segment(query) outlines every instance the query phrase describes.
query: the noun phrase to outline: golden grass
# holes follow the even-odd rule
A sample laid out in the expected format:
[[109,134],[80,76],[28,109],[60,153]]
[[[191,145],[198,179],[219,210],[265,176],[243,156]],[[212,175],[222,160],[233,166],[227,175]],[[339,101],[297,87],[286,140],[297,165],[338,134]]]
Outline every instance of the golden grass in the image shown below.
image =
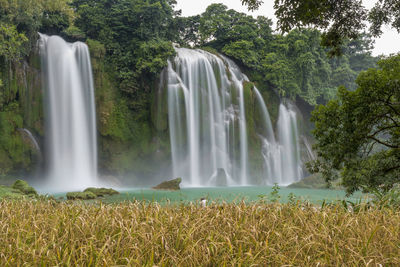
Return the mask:
[[136,202],[111,205],[75,203],[58,203],[54,201],[28,201],[0,201],[0,265],[89,266],[107,266],[120,265],[143,266],[266,266],[355,266],[400,265],[400,212],[389,209],[374,209],[354,213],[348,212],[340,206],[330,206],[317,211],[314,207],[273,204],[228,204],[212,205],[203,209],[198,205],[164,206]]

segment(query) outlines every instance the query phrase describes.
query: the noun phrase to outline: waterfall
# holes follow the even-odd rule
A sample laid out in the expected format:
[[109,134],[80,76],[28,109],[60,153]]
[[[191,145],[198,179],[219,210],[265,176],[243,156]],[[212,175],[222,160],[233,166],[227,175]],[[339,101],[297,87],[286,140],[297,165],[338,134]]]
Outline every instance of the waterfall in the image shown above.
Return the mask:
[[[233,61],[221,55],[215,55],[199,49],[195,50],[183,48],[176,48],[177,55],[174,60],[168,62],[167,73],[167,88],[168,115],[171,149],[173,177],[182,177],[184,186],[247,185],[260,183],[249,174],[249,154],[246,117],[246,110],[243,83],[249,80]],[[273,128],[267,107],[257,87],[252,89],[255,101],[260,108],[262,115],[262,131],[257,133],[261,140],[262,145],[259,152],[264,160],[263,184],[274,184],[287,185],[302,178],[302,164],[300,158],[296,113],[281,103],[276,135]]]
[[218,183],[217,178],[218,170],[223,170],[226,175],[226,185],[248,184],[247,140],[245,112],[244,108],[243,83],[248,78],[235,68],[234,63],[202,50],[193,50],[182,48],[176,49],[178,55],[173,62],[168,62],[168,108],[172,158],[174,177],[184,177],[184,186],[197,186],[214,185]]
[[48,165],[48,179],[45,186],[54,190],[73,190],[95,185],[97,181],[97,150],[94,89],[89,51],[87,46],[82,42],[68,43],[58,36],[51,36],[41,35],[40,42],[40,49],[47,104],[46,109],[46,141]]
[[292,183],[300,180],[302,176],[302,166],[300,157],[299,136],[297,124],[297,118],[296,113],[291,107],[287,108],[284,104],[280,104],[279,110],[278,129],[278,140],[281,146],[281,151],[282,173],[280,179],[278,183],[284,185],[288,185]]
[[262,144],[262,150],[261,152],[264,160],[265,174],[264,172],[265,183],[271,185],[275,183],[282,185],[287,185],[299,181],[302,177],[302,164],[300,156],[299,138],[296,113],[293,109],[287,108],[284,104],[280,104],[279,109],[279,114],[277,126],[277,138],[275,138],[268,110],[262,97],[257,88],[253,88],[257,102],[261,107],[265,126],[264,125],[265,132],[259,134]]

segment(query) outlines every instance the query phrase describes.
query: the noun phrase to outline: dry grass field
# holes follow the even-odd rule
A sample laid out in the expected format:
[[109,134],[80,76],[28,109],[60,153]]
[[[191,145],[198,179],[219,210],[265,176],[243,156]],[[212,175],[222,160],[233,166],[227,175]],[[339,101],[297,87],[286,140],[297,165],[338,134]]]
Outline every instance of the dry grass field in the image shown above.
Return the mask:
[[400,266],[400,212],[392,209],[373,209],[349,212],[340,205],[327,206],[320,209],[306,205],[274,204],[225,204],[213,205],[203,208],[198,205],[169,205],[145,204],[141,202],[128,202],[117,204],[88,204],[81,202],[31,201],[25,200],[9,201],[3,199],[0,203],[0,266],[40,265],[45,266],[113,266],[118,265],[143,266],[324,266]]

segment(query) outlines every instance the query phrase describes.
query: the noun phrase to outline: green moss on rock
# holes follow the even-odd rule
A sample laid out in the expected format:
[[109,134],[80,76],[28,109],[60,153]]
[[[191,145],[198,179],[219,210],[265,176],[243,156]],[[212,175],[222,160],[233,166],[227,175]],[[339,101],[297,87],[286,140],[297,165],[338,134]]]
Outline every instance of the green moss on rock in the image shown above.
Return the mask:
[[119,194],[119,192],[111,188],[98,188],[90,187],[86,189],[82,192],[90,192],[96,195],[96,197],[103,197],[103,196]]
[[66,195],[67,199],[70,200],[87,200],[96,199],[97,196],[94,193],[90,192],[68,192]]
[[12,188],[20,191],[24,194],[30,196],[36,196],[38,195],[35,189],[29,185],[26,181],[20,180],[18,180],[13,184]]
[[153,188],[153,189],[160,190],[180,190],[180,184],[182,181],[182,179],[181,178],[177,178],[175,179],[163,182],[160,184],[154,187]]

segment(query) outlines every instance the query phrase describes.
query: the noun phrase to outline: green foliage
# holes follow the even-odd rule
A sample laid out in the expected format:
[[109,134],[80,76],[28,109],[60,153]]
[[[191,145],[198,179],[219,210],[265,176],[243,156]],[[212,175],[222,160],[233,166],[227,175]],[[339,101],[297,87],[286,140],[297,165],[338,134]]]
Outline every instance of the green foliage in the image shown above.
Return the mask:
[[290,192],[288,196],[288,204],[293,206],[297,205],[298,201],[296,195],[294,193]]
[[256,10],[262,5],[263,1],[261,0],[241,0],[242,5],[247,5],[249,10],[252,11]]
[[323,37],[319,31],[310,29],[294,30],[285,35],[273,34],[271,20],[264,17],[254,18],[245,14],[230,10],[223,4],[211,4],[201,16],[191,17],[186,20],[179,20],[180,45],[193,46],[200,45],[214,48],[217,52],[221,52],[232,58],[248,72],[257,72],[254,81],[260,84],[266,84],[281,96],[294,100],[299,96],[312,106],[332,99],[335,95],[338,86],[343,85],[354,90],[356,86],[354,82],[357,75],[360,71],[375,66],[375,61],[370,54],[372,40],[368,35],[362,35],[359,39],[343,42],[340,48],[343,52],[342,58],[329,59],[326,54],[326,50],[320,44]]
[[105,46],[100,42],[95,40],[89,39],[87,39],[86,42],[90,50],[91,57],[95,58],[96,59],[104,59],[106,52]]
[[[343,51],[343,45],[348,38],[353,41],[358,39],[362,31],[365,29],[367,20],[371,24],[370,31],[374,36],[378,36],[382,34],[381,26],[389,24],[395,29],[400,30],[400,15],[399,17],[400,4],[398,1],[386,0],[378,1],[370,11],[367,11],[361,0],[357,1],[349,0],[342,0],[338,1],[324,0],[317,1],[313,0],[274,0],[275,15],[278,19],[278,29],[287,33],[296,28],[311,27],[322,29],[323,31],[321,42],[322,45],[330,48],[329,55],[334,56],[342,55]],[[261,5],[262,1],[258,0],[241,0],[242,4],[247,5],[249,10],[257,9]]]
[[26,181],[20,180],[16,180],[12,186],[6,186],[0,185],[0,200],[3,199],[22,199],[25,197],[35,198],[35,199],[39,197],[39,196],[34,188],[29,185]]
[[62,32],[69,27],[69,15],[60,11],[51,11],[45,10],[43,13],[42,21],[42,25],[41,26],[40,31],[44,32],[50,35],[58,34]]
[[137,105],[141,94],[140,90],[147,90],[143,84],[155,80],[158,74],[167,64],[167,58],[175,54],[171,41],[174,39],[174,29],[175,25],[173,19],[174,12],[172,8],[175,2],[170,0],[149,1],[141,0],[136,1],[128,0],[111,1],[107,0],[94,1],[92,0],[75,0],[71,3],[75,8],[78,16],[75,23],[84,33],[86,36],[103,44],[106,50],[106,60],[115,66],[120,89],[131,99],[133,105]]
[[331,48],[330,55],[340,55],[342,46],[346,38],[357,38],[360,30],[364,27],[364,21],[366,18],[366,9],[361,5],[361,1],[346,0],[336,1],[324,0],[316,2],[313,0],[286,0],[280,1],[276,0],[274,5],[275,13],[278,18],[278,28],[284,32],[288,32],[294,28],[308,26],[315,26],[320,28],[326,30],[323,34],[321,40],[323,45]]
[[400,55],[381,60],[378,64],[380,69],[371,69],[361,73],[357,79],[358,87],[356,91],[349,91],[342,87],[338,91],[338,99],[331,101],[324,106],[318,106],[312,115],[312,120],[315,124],[314,135],[316,139],[315,149],[319,158],[309,166],[311,171],[322,173],[328,182],[336,179],[340,174],[343,184],[349,194],[359,189],[368,192],[372,190],[388,191],[399,181],[400,173],[400,104]]
[[25,195],[20,190],[16,189],[15,189],[11,187],[0,185],[0,200],[5,199],[22,199]]
[[8,105],[4,111],[0,112],[0,176],[3,176],[13,171],[20,170],[18,171],[29,169],[31,161],[31,155],[32,151],[30,146],[26,145],[17,129],[22,128],[22,124],[23,120],[21,115],[19,115],[19,107],[17,103],[13,103]]
[[253,68],[257,68],[259,61],[257,52],[255,50],[253,43],[248,41],[242,40],[241,40],[229,44],[224,46],[222,50],[223,53],[241,62],[245,65]]
[[279,186],[276,182],[272,188],[272,192],[269,195],[269,200],[274,203],[277,202],[279,202],[279,200],[281,197],[279,194],[280,187]]
[[36,43],[38,37],[37,32],[48,33],[54,33],[59,32],[68,27],[73,16],[72,9],[68,6],[69,0],[32,0],[18,1],[0,0],[0,46],[4,45],[6,48],[5,50],[0,48],[0,57],[2,56],[9,60],[19,60],[21,56],[27,56]]
[[24,34],[18,33],[16,26],[12,25],[2,24],[0,21],[0,56],[3,56],[5,60],[9,61],[17,60],[21,58],[23,54],[23,52],[21,48],[28,40]]
[[379,207],[396,208],[396,209],[400,208],[400,188],[398,184],[396,184],[391,189],[386,192],[382,192],[382,191],[376,189],[372,189],[373,196],[372,203],[377,206]]
[[151,40],[151,41],[144,43],[140,46],[139,53],[138,52],[139,58],[136,67],[137,71],[141,73],[148,73],[153,75],[157,75],[163,68],[167,66],[166,62],[169,57],[175,53],[173,48],[170,43],[171,42],[166,41],[156,40]]
[[179,40],[177,40],[178,43],[183,46],[197,46],[201,45],[200,38],[200,33],[199,29],[200,25],[200,15],[195,15],[197,16],[185,17],[179,17],[175,18],[176,29],[178,30],[180,37],[179,35]]

